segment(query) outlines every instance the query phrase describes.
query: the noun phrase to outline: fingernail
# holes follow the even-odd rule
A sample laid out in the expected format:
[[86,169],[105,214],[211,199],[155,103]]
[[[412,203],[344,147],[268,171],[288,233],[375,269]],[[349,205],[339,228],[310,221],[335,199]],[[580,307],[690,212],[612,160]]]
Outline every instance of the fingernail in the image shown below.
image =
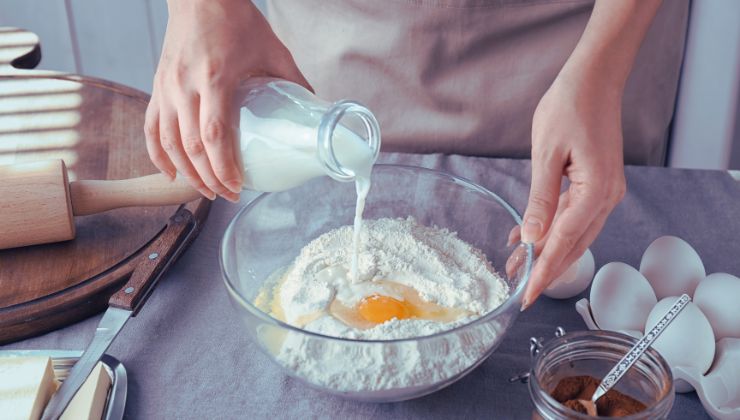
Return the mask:
[[516,243],[519,235],[520,229],[516,228],[519,226],[515,226],[510,232],[507,241],[506,247],[510,247]]
[[526,310],[529,306],[529,302],[527,298],[524,298],[522,302],[522,305],[520,311],[522,312]]
[[239,195],[235,193],[226,193],[221,195],[227,200],[233,203],[238,203],[239,201]]
[[540,239],[542,232],[543,228],[541,222],[529,216],[525,221],[521,233],[521,238],[522,242],[529,243],[533,243]]
[[232,192],[238,194],[241,190],[242,185],[240,181],[233,180],[228,182],[224,185]]
[[209,190],[202,188],[198,190],[202,195],[212,201],[216,198],[216,194],[213,192]]

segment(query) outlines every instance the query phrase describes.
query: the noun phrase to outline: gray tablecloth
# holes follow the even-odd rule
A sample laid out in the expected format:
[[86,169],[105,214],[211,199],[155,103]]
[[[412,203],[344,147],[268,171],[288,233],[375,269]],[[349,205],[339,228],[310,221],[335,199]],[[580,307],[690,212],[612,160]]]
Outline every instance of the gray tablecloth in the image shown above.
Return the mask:
[[[585,328],[573,305],[577,299],[558,301],[542,298],[520,317],[498,350],[476,370],[452,386],[429,396],[407,402],[388,404],[357,403],[322,394],[287,377],[247,339],[223,285],[218,262],[218,244],[228,221],[241,206],[219,200],[214,204],[204,230],[192,246],[171,269],[140,314],[128,323],[108,352],[124,363],[130,373],[126,417],[132,419],[329,418],[530,418],[532,409],[526,385],[508,383],[507,378],[529,367],[528,340],[530,336],[551,336],[557,324],[571,331]],[[628,194],[611,216],[592,248],[598,267],[616,259],[637,267],[642,252],[652,240],[661,235],[670,234],[684,238],[698,250],[709,272],[721,271],[740,274],[740,186],[726,172],[677,170],[663,168],[627,167]],[[418,156],[393,154],[380,157],[385,162],[412,164],[439,169],[474,180],[500,194],[522,212],[526,204],[530,173],[529,161],[433,155]],[[96,317],[39,337],[8,345],[5,349],[83,349],[92,336],[100,317]],[[695,393],[677,395],[671,418],[707,419]],[[245,203],[257,194],[246,192],[241,201]]]

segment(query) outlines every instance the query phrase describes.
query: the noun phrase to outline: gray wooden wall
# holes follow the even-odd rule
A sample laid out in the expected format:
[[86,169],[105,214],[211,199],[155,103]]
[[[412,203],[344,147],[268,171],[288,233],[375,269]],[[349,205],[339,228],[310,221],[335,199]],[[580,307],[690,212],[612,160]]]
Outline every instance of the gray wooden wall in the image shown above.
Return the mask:
[[[150,93],[152,81],[167,24],[167,8],[165,0],[0,0],[0,26],[15,26],[35,32],[41,38],[42,60],[38,68],[70,72],[99,77],[135,87]],[[263,10],[265,0],[255,0],[255,4]]]

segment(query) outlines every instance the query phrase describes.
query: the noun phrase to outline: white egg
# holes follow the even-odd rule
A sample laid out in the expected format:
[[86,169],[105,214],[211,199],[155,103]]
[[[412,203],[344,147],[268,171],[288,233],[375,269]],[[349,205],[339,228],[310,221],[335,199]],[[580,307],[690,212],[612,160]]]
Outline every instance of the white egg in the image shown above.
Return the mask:
[[740,338],[740,278],[726,273],[713,273],[701,281],[695,291],[693,300],[707,318],[712,327],[716,340],[726,337]]
[[644,252],[640,265],[640,271],[647,279],[655,292],[657,298],[661,299],[668,296],[679,296],[684,293],[692,296],[697,285],[706,275],[704,266],[697,252],[683,239],[673,236],[662,236],[653,241]]
[[[666,360],[671,367],[684,366],[696,368],[703,374],[709,369],[714,358],[715,350],[715,341],[712,329],[706,317],[695,303],[690,303],[678,314],[652,345]],[[651,329],[665,314],[679,297],[666,297],[658,302],[648,316],[645,331]]]
[[657,300],[655,294],[647,281],[642,274],[632,267],[622,262],[612,262],[603,266],[597,273],[594,278],[590,293],[590,301],[591,309],[595,321],[601,329],[614,331],[625,330],[643,331],[647,317]]
[[594,275],[595,267],[594,257],[590,249],[586,249],[583,255],[575,262],[561,275],[551,282],[549,286],[542,293],[550,298],[559,299],[567,299],[575,296],[583,292],[589,286]]

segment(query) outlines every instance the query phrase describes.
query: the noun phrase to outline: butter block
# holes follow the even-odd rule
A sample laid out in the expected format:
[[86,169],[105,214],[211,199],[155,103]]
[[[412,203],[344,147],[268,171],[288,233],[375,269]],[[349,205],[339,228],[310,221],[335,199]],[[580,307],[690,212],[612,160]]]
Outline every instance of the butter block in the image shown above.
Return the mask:
[[9,420],[35,420],[39,418],[52,395],[57,390],[58,384],[54,375],[51,359],[46,356],[20,357],[11,356],[0,358],[0,417]]
[[111,379],[104,366],[100,361],[98,363],[69,404],[60,418],[62,420],[101,420],[106,403],[108,392],[111,386]]

